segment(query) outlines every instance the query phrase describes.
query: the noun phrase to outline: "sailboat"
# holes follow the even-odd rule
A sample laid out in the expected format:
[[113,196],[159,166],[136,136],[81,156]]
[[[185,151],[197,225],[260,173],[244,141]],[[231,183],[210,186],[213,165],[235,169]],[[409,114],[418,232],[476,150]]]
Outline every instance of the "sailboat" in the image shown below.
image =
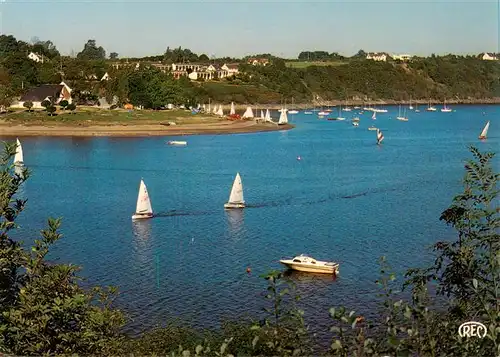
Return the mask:
[[447,107],[446,104],[446,99],[444,102],[444,105],[442,109],[441,108],[441,112],[452,112],[452,109]]
[[482,140],[487,138],[487,133],[489,128],[490,122],[491,121],[488,121],[482,131],[479,136],[479,140],[480,139]]
[[244,197],[243,192],[243,187],[241,178],[239,174],[240,173],[237,173],[233,183],[228,202],[224,204],[224,208],[227,209],[240,209],[245,207]]
[[217,111],[217,115],[223,117],[224,115],[222,107],[223,106],[219,104],[218,110]]
[[343,117],[342,116],[342,105],[339,106],[338,117],[334,120],[337,120],[342,121],[346,119]]
[[140,184],[136,207],[136,212],[132,216],[132,220],[153,218],[153,212],[147,189],[143,179],[141,179]]
[[437,111],[437,109],[431,105],[431,103],[429,100],[428,108],[425,110],[433,112]]
[[288,124],[287,109],[283,108],[280,111],[280,115],[278,123],[278,125],[283,125]]
[[384,137],[382,131],[379,129],[377,129],[377,144],[380,145],[384,139]]
[[242,117],[243,118],[254,118],[254,116],[252,108],[249,106],[248,106]]
[[260,113],[260,119],[264,119],[265,121],[265,115],[263,110],[261,108]]
[[22,166],[24,165],[23,156],[23,151],[22,146],[19,140],[19,139],[16,138],[16,143],[17,145],[15,154],[14,159],[14,165],[17,166]]
[[[290,110],[288,110],[288,113],[291,114],[298,114],[299,112],[298,110],[292,109]],[[292,96],[292,108],[293,108],[294,99]]]
[[405,114],[402,115],[401,112],[401,104],[399,107],[399,114],[396,119],[402,121],[408,121],[408,118],[406,116],[406,107],[405,110]]
[[230,113],[230,115],[235,115],[235,109],[234,102],[231,102]]
[[376,120],[376,112],[374,111],[371,118],[372,120]]
[[410,97],[409,106],[409,110],[413,110],[414,108],[412,105],[412,101]]
[[349,112],[353,110],[351,108],[347,106],[347,99],[346,101],[346,105],[343,109],[343,111]]
[[267,122],[273,122],[271,117],[269,109],[266,109],[265,120]]
[[213,114],[217,115],[217,105],[214,105],[213,112]]

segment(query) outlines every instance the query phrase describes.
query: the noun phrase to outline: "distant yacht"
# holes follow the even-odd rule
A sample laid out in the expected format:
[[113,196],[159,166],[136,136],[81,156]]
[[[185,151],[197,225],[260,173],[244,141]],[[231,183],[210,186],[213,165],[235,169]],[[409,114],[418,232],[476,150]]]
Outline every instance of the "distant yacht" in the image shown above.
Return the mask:
[[24,166],[23,151],[22,146],[18,138],[16,138],[16,143],[17,145],[15,154],[14,159],[14,165],[19,167]]
[[412,105],[412,101],[410,97],[409,108],[409,110],[413,110],[414,108]]
[[429,104],[427,109],[425,110],[428,111],[433,112],[437,111],[437,109],[431,105],[431,103],[429,100]]
[[442,109],[441,108],[441,112],[452,112],[452,109],[447,107],[446,104],[446,99],[444,102],[444,105]]
[[224,204],[224,208],[227,209],[241,209],[245,207],[245,204],[243,192],[243,187],[241,178],[239,174],[240,173],[237,173],[233,183],[228,202]]
[[340,104],[338,112],[338,117],[334,119],[340,121],[341,121],[345,120],[344,116],[343,118],[342,115],[342,107]]
[[145,183],[141,178],[140,184],[136,207],[136,211],[132,217],[132,220],[144,219],[153,218],[153,212],[147,189]]
[[402,115],[401,112],[401,104],[399,107],[399,114],[396,119],[402,121],[408,121],[408,118],[406,116],[406,107],[405,110],[405,114]]
[[490,121],[488,121],[482,131],[479,136],[479,139],[486,139],[487,137],[487,133],[490,125]]

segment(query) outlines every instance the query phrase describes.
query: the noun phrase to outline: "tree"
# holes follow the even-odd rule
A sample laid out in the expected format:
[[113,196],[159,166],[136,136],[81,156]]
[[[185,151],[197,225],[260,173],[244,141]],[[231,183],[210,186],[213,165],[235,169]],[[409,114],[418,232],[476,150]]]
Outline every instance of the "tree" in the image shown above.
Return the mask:
[[75,114],[76,106],[77,105],[73,103],[69,103],[71,104],[68,104],[67,109],[71,111],[71,114]]
[[64,110],[68,107],[69,103],[67,100],[62,100],[59,104],[62,109],[63,110]]
[[87,41],[87,42],[84,46],[83,50],[77,54],[77,58],[79,59],[88,60],[104,60],[106,57],[106,53],[102,46],[97,47],[96,42],[95,40],[91,39]]
[[49,116],[54,116],[56,111],[57,110],[55,106],[51,104],[51,105],[46,108],[46,110]]
[[360,49],[362,50],[360,50],[352,57],[357,58],[363,59],[366,58],[367,54],[364,50]]
[[24,107],[28,109],[28,112],[31,112],[31,108],[33,107],[33,102],[29,101],[25,101],[23,104],[23,108]]
[[205,54],[201,54],[198,59],[199,61],[203,62],[207,62],[209,61],[209,57]]
[[119,331],[124,322],[122,314],[111,307],[111,298],[115,293],[115,289],[94,288],[90,291],[82,289],[78,284],[78,267],[70,264],[56,264],[47,262],[46,258],[51,246],[61,238],[58,231],[61,223],[60,219],[49,219],[47,228],[41,230],[41,238],[34,241],[33,247],[25,247],[8,235],[10,231],[17,228],[15,221],[26,205],[27,200],[16,198],[19,188],[28,178],[30,172],[24,168],[21,174],[15,173],[11,162],[16,150],[16,144],[5,144],[4,152],[0,155],[0,214],[2,218],[0,222],[0,282],[0,352],[15,355],[46,355],[58,354],[103,355],[116,354],[122,341],[122,337]]
[[51,105],[52,107],[52,102],[50,100],[46,99],[41,102],[41,106],[45,108],[47,110]]
[[118,53],[116,52],[111,52],[109,56],[110,61],[111,60],[115,60],[118,59]]

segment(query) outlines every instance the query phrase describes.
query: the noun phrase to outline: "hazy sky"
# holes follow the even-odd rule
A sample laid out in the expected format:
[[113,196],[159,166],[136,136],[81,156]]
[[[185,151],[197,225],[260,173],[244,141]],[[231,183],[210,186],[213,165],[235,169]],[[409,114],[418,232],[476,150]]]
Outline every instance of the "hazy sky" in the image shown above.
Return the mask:
[[214,1],[189,0],[183,1],[145,1],[31,0],[0,0],[2,33],[11,34],[17,38],[27,41],[36,36],[43,40],[51,39],[62,53],[79,52],[88,39],[95,39],[108,53],[115,51],[122,57],[144,56],[163,53],[167,46],[188,48],[199,54],[222,56],[240,56],[256,53],[269,53],[294,59],[301,50],[323,50],[351,55],[360,50],[422,55],[451,53],[474,54],[486,51],[499,52],[499,0],[472,0],[465,2],[448,0],[420,1],[395,0],[389,1],[356,0],[336,1],[279,0],[259,1],[248,0]]

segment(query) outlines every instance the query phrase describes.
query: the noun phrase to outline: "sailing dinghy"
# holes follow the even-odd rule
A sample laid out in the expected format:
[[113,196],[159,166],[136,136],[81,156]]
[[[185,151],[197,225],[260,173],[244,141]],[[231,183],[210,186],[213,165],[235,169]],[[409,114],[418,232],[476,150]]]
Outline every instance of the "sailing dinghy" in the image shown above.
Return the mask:
[[224,208],[227,209],[241,209],[245,207],[245,205],[243,193],[243,187],[241,178],[239,174],[240,173],[237,173],[233,183],[228,202],[224,204]]
[[479,139],[486,139],[487,137],[487,133],[489,128],[490,122],[491,121],[488,121],[482,131],[479,136]]
[[17,166],[22,166],[24,165],[23,158],[23,151],[22,146],[19,140],[20,139],[16,139],[17,146],[16,151],[14,158],[14,165]]
[[379,129],[377,129],[377,145],[381,144],[384,139],[384,137],[382,131]]
[[147,189],[145,183],[141,178],[140,184],[136,207],[136,212],[132,216],[132,220],[144,219],[153,218],[153,212]]
[[283,125],[288,124],[287,110],[288,109],[282,108],[280,112],[280,116],[279,118],[278,125]]

